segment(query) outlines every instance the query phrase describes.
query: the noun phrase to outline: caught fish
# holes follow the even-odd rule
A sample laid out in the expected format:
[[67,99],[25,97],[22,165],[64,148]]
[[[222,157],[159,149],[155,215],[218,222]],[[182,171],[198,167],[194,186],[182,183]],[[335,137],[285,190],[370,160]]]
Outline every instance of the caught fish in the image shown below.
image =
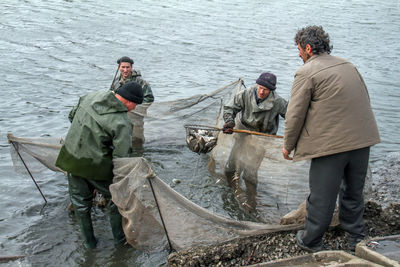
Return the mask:
[[217,144],[217,140],[218,132],[217,132],[213,130],[193,129],[188,129],[187,131],[186,142],[190,150],[199,154],[203,153],[207,153],[211,151],[215,146]]

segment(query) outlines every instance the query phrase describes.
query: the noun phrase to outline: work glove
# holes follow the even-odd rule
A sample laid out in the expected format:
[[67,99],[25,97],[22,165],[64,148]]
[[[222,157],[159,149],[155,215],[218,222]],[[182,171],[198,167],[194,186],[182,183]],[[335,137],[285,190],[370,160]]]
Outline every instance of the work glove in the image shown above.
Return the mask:
[[227,134],[231,134],[233,133],[233,129],[235,125],[233,121],[232,123],[230,120],[230,122],[226,122],[223,127],[222,129],[223,133]]

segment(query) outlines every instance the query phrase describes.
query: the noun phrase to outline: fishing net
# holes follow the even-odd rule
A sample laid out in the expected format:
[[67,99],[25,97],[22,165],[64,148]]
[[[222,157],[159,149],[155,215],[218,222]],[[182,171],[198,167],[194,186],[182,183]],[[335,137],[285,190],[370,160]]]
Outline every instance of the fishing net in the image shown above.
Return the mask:
[[[280,218],[291,210],[295,210],[305,200],[308,193],[308,161],[294,163],[284,160],[281,155],[282,139],[238,133],[228,135],[214,129],[222,126],[222,105],[244,86],[241,78],[212,92],[170,102],[156,102],[150,105],[141,105],[128,114],[135,125],[134,138],[140,142],[155,147],[160,144],[185,144],[185,140],[191,150],[197,153],[209,153],[208,171],[215,177],[215,182],[224,182],[231,187],[240,206],[258,222],[239,221],[228,219],[196,205],[174,190],[157,177],[149,163],[141,157],[114,160],[114,183],[111,187],[112,197],[123,216],[123,227],[129,243],[136,248],[148,250],[162,249],[171,244],[172,248],[177,250],[194,246],[211,244],[246,235],[291,229],[300,227],[296,221],[285,221],[291,225],[279,225]],[[16,137],[8,134],[14,166],[17,170],[28,168],[33,172],[43,171],[43,166],[54,171],[62,171],[55,166],[56,157],[63,142],[63,138],[24,138]],[[201,125],[210,125],[209,129],[196,129],[183,126],[196,124]],[[237,119],[236,128],[244,128]],[[149,152],[149,158],[154,155]]]
[[[246,221],[238,221],[226,218],[201,207],[190,201],[169,186],[156,176],[148,162],[144,158],[134,157],[132,158],[120,158],[114,160],[114,182],[110,187],[113,202],[117,205],[123,218],[123,228],[129,244],[138,249],[151,251],[160,250],[170,247],[175,250],[179,250],[200,245],[207,245],[245,236],[270,232],[290,230],[299,228],[299,224],[283,225],[271,225]],[[12,153],[18,156],[14,158],[18,167],[17,161],[23,159],[24,163],[35,172],[39,172],[40,168],[34,168],[35,164],[40,164],[54,171],[62,171],[54,165],[63,139],[41,138],[21,138],[15,137],[10,134],[8,138],[11,145]]]
[[[211,174],[232,187],[236,199],[241,207],[248,213],[253,215],[257,220],[268,223],[280,223],[304,222],[305,214],[305,209],[301,209],[301,214],[299,211],[295,214],[290,215],[289,219],[281,220],[284,215],[301,207],[301,205],[307,197],[309,193],[308,173],[310,165],[310,161],[305,161],[293,162],[284,159],[282,155],[283,139],[252,135],[241,133],[234,133],[230,135],[219,132],[217,144],[211,153],[208,169]],[[367,174],[364,192],[365,195],[370,195],[372,188],[372,177],[370,169]],[[245,128],[237,118],[235,122],[237,128],[241,129]],[[293,217],[297,217],[296,221]]]
[[[308,175],[309,161],[293,162],[283,159],[282,153],[283,141],[282,139],[237,133],[230,135],[219,133],[217,145],[212,152],[208,166],[209,171],[216,177],[227,184],[232,187],[236,198],[241,207],[249,213],[254,215],[258,220],[270,223],[279,223],[279,219],[284,215],[292,210],[296,209],[306,198],[309,192],[308,185]],[[238,120],[235,125],[241,125]]]
[[35,173],[39,173],[47,169],[62,172],[62,170],[55,166],[55,163],[60,149],[63,143],[63,138],[22,138],[16,137],[11,134],[8,134],[7,137],[10,144],[10,152],[12,159],[15,171],[25,173],[26,171],[25,164],[31,172]]
[[139,249],[152,250],[162,249],[168,246],[168,239],[173,249],[178,250],[195,246],[213,244],[239,237],[270,232],[297,229],[299,225],[271,225],[246,221],[240,221],[232,220],[211,212],[193,203],[175,191],[157,177],[145,159],[141,158],[126,158],[114,160],[114,183],[110,187],[114,202],[118,207],[124,219],[124,229],[128,243]]
[[186,132],[186,144],[190,150],[199,154],[204,153],[208,153],[216,146],[217,142],[218,133],[220,129],[216,127],[213,127],[201,125],[188,125],[184,125]]
[[191,124],[195,123],[214,126],[218,120],[222,115],[222,105],[233,96],[232,95],[243,88],[243,80],[239,79],[213,91],[208,92],[204,94],[199,94],[186,98],[170,101],[147,103],[140,105],[128,114],[134,126],[133,131],[134,146],[143,142],[150,143],[177,144],[182,144],[185,140],[185,132],[183,128],[185,124]]

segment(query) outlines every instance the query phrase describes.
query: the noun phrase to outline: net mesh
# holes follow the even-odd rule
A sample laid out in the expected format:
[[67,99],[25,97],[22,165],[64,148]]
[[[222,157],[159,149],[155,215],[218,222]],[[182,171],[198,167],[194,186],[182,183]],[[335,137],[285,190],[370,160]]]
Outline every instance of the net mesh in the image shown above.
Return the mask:
[[47,169],[58,171],[62,172],[62,170],[55,166],[55,163],[60,149],[63,143],[63,138],[20,138],[16,137],[11,134],[8,134],[7,137],[10,144],[10,151],[15,171],[18,172],[25,172],[24,162],[28,166],[30,171],[35,173],[39,173]]
[[[223,181],[232,188],[237,201],[242,209],[255,218],[259,222],[235,221],[211,212],[193,203],[175,191],[156,176],[149,163],[141,157],[118,159],[114,161],[114,183],[110,188],[113,200],[118,207],[123,217],[123,227],[129,243],[135,248],[147,250],[156,250],[166,248],[169,240],[173,249],[179,250],[184,248],[215,243],[246,235],[299,228],[298,220],[286,220],[291,225],[279,225],[280,217],[295,209],[305,200],[308,193],[308,161],[294,163],[284,160],[281,153],[282,139],[239,133],[228,135],[214,129],[222,126],[222,105],[243,88],[243,81],[239,79],[212,92],[170,102],[156,102],[150,105],[140,105],[132,112],[128,114],[134,125],[134,140],[151,144],[185,144],[185,139],[191,150],[199,153],[208,153],[209,157],[208,169],[217,182]],[[17,171],[25,168],[21,163],[21,158],[32,172],[39,172],[46,168],[56,171],[62,171],[55,166],[56,158],[63,142],[63,138],[20,138],[9,134],[11,153]],[[185,125],[209,125],[210,129],[202,128],[184,128]],[[205,144],[191,148],[192,143],[196,144],[200,138]],[[238,119],[236,128],[243,128]]]
[[211,92],[195,95],[190,97],[172,101],[156,102],[149,104],[138,105],[135,109],[128,114],[134,125],[133,135],[136,141],[145,141],[150,143],[157,142],[161,142],[165,144],[175,144],[184,142],[186,133],[182,130],[185,124],[191,124],[195,123],[214,126],[220,117],[222,117],[222,105],[231,98],[233,94],[237,92],[243,88],[243,80],[239,79]]
[[140,249],[151,250],[162,249],[168,246],[167,234],[173,249],[177,250],[195,246],[212,244],[243,236],[278,231],[296,229],[299,225],[273,225],[244,221],[236,221],[215,214],[193,203],[171,188],[155,175],[147,161],[142,158],[127,158],[114,160],[114,183],[110,188],[114,202],[118,207],[124,219],[124,230],[127,236],[127,241],[133,246]]

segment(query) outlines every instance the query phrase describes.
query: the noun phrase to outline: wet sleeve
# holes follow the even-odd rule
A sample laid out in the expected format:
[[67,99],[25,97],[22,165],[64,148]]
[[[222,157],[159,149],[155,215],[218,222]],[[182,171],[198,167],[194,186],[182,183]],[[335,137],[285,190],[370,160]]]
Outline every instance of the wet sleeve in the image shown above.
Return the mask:
[[126,122],[122,121],[121,122],[117,124],[117,125],[112,131],[113,140],[112,141],[114,149],[113,150],[113,158],[115,158],[130,157],[132,153],[132,130],[133,126],[130,122]]
[[243,109],[244,105],[243,94],[244,96],[244,91],[242,91],[235,95],[224,107],[224,109],[223,118],[225,122],[230,122],[234,123],[237,113],[241,111]]
[[279,101],[279,113],[281,117],[285,118],[287,110],[288,103],[289,102],[282,98],[280,98]]

